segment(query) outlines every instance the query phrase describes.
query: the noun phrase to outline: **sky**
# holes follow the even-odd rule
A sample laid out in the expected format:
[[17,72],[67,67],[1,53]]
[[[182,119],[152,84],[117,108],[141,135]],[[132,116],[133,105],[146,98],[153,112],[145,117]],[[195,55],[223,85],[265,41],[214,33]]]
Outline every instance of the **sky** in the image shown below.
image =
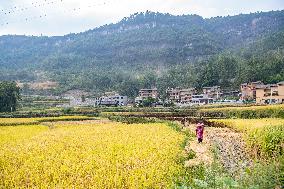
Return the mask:
[[169,13],[174,15],[191,14],[197,14],[205,18],[219,16],[236,15],[242,13],[248,13],[260,11],[284,10],[284,0],[0,0],[0,35],[14,34],[21,35],[39,35],[56,36],[82,32],[106,24],[119,22],[123,17],[127,17],[137,12],[144,12],[147,10],[155,12]]

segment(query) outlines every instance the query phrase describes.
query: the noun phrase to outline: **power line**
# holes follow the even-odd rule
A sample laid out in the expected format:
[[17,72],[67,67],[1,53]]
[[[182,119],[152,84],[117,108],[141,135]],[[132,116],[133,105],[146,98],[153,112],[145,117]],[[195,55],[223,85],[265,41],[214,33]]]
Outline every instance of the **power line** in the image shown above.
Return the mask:
[[10,25],[14,23],[25,22],[29,22],[33,20],[45,18],[43,17],[47,17],[47,14],[44,14],[42,15],[30,17],[22,18],[16,21],[5,22],[0,24],[0,26],[3,26]]
[[31,3],[31,6],[21,5],[13,6],[12,8],[5,10],[6,9],[1,9],[0,13],[3,15],[9,15],[15,13],[22,12],[30,9],[33,8],[43,7],[47,5],[50,5],[63,2],[63,0],[54,0],[50,1],[46,0],[42,3],[43,2],[35,2]]
[[[0,27],[7,26],[12,24],[22,22],[26,22],[24,23],[30,22],[34,20],[41,19],[43,19],[49,16],[48,15],[47,13],[43,13],[45,14],[37,15],[32,17],[28,17],[22,18],[16,21],[2,21],[4,22],[0,23]],[[84,7],[78,7],[66,9],[63,11],[61,12],[65,14],[70,13],[77,12],[83,10],[85,8],[91,8],[101,6],[103,6],[110,2],[111,1],[103,1],[105,2],[95,4],[91,4]],[[48,3],[51,3],[56,1],[52,1]],[[59,0],[61,1],[63,0]]]

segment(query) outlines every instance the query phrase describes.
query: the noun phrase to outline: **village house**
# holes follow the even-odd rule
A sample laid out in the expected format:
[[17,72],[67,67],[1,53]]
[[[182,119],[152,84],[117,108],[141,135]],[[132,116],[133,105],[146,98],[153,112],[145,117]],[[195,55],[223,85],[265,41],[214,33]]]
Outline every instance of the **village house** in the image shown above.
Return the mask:
[[192,94],[193,96],[196,92],[196,89],[194,88],[189,88],[185,89],[179,88],[171,88],[166,91],[168,96],[168,99],[173,102],[180,103],[189,103],[191,101],[192,97]]
[[139,92],[139,96],[135,98],[135,103],[137,104],[142,103],[142,101],[148,98],[158,99],[158,92],[157,88],[153,88],[151,89],[140,89]]
[[96,100],[95,105],[98,106],[126,106],[128,101],[128,100],[127,96],[122,96],[114,92],[106,92],[105,95],[98,98],[96,98]]
[[204,94],[196,94],[198,95],[193,95],[191,100],[191,104],[199,104],[197,105],[208,104],[213,103],[214,98],[213,100],[213,98],[209,98],[208,95]]
[[256,90],[257,86],[258,88],[264,85],[264,83],[260,81],[256,81],[256,82],[245,83],[241,84],[241,100],[245,101],[250,100],[256,100]]
[[211,99],[218,100],[222,95],[222,94],[220,86],[213,86],[211,87],[203,87],[203,94],[207,95],[208,98],[213,98]]
[[158,92],[157,88],[152,88],[154,89],[140,89],[139,93],[139,97],[146,98],[147,98],[151,97],[156,99],[157,97],[158,99]]
[[172,102],[179,102],[180,100],[180,90],[182,89],[178,88],[168,88],[166,91],[167,96],[168,100],[170,100]]
[[284,103],[284,81],[274,84],[262,85],[256,86],[256,103],[261,104],[271,104],[280,103]]
[[65,105],[70,107],[81,106],[93,106],[95,102],[94,99],[88,98],[85,97],[90,95],[91,94],[84,91],[78,90],[71,90],[67,92],[63,95],[63,98],[69,100],[69,105]]

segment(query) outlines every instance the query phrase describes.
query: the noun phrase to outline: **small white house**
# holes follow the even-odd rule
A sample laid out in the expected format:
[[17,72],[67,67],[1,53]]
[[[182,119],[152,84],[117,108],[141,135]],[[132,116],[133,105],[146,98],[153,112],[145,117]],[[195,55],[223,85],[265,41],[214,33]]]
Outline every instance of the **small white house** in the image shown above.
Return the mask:
[[198,105],[204,104],[208,104],[213,103],[213,98],[208,98],[208,96],[204,94],[199,94],[197,95],[192,95],[191,103],[194,104],[200,104]]
[[113,94],[115,95],[105,96],[104,96],[97,98],[96,99],[95,105],[100,106],[98,105],[111,106],[126,106],[128,101],[128,100],[127,96],[122,96],[118,94]]

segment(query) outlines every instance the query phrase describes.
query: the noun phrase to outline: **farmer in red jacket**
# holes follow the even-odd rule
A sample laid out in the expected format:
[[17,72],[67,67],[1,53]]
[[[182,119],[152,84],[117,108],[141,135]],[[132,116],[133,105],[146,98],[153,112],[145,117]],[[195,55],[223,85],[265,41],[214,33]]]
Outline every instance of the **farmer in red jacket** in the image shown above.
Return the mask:
[[196,126],[197,126],[196,129],[196,135],[199,143],[200,143],[204,140],[203,139],[204,126],[203,122],[199,121]]

